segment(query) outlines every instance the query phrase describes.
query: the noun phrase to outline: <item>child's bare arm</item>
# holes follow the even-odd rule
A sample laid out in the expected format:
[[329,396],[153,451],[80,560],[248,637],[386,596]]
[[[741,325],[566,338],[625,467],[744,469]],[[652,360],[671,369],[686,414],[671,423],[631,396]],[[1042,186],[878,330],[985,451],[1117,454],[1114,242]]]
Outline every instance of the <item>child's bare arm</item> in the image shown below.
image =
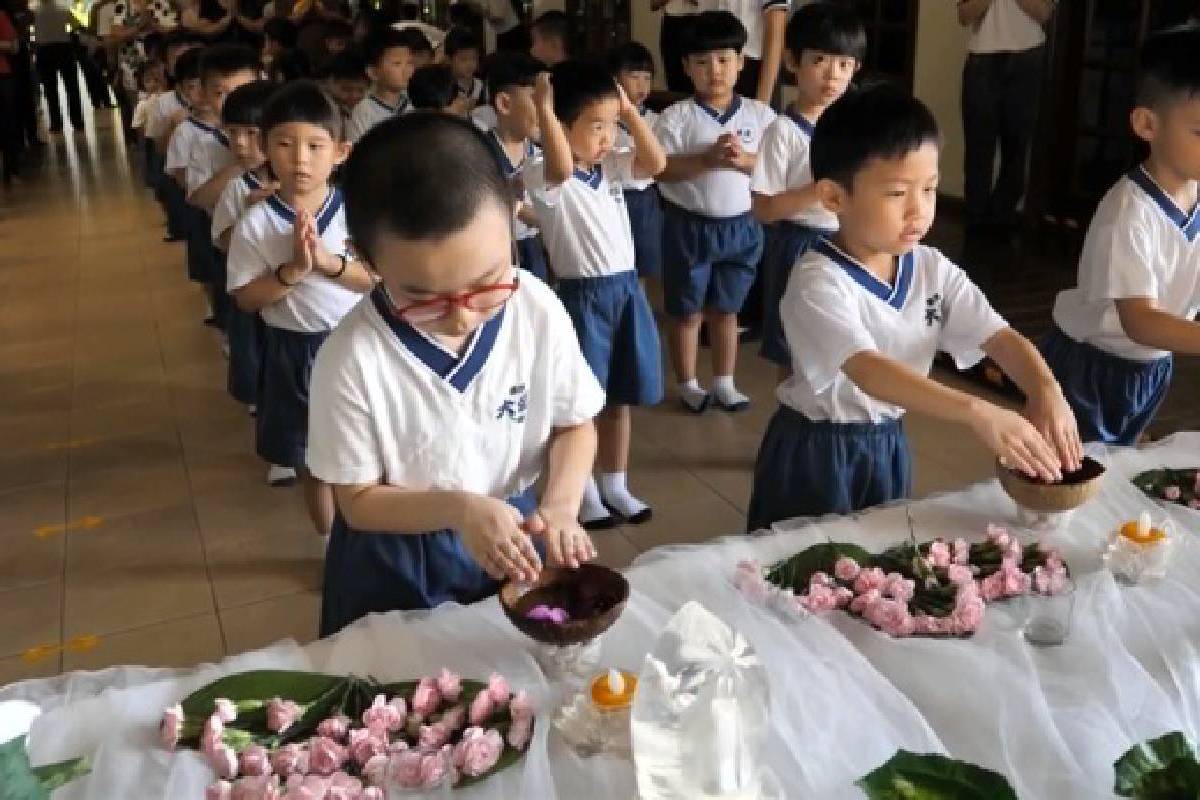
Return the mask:
[[1200,324],[1160,309],[1152,298],[1127,298],[1116,300],[1116,306],[1122,327],[1130,339],[1143,346],[1182,354],[1195,355],[1200,354]]

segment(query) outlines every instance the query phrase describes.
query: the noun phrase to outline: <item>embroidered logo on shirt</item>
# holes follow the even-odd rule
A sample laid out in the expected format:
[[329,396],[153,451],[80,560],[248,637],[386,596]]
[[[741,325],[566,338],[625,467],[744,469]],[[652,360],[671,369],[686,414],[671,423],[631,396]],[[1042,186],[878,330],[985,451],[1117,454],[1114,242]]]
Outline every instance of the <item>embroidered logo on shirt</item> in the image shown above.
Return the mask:
[[511,387],[506,398],[502,402],[497,410],[495,419],[500,420],[507,417],[509,421],[516,423],[522,423],[526,422],[528,403],[526,386],[522,383]]
[[936,293],[926,299],[925,319],[927,327],[931,327],[936,323],[940,324],[943,320],[942,313],[942,297],[940,293]]
[[749,144],[753,141],[754,133],[753,129],[749,127],[739,128],[738,132],[737,132],[743,143]]

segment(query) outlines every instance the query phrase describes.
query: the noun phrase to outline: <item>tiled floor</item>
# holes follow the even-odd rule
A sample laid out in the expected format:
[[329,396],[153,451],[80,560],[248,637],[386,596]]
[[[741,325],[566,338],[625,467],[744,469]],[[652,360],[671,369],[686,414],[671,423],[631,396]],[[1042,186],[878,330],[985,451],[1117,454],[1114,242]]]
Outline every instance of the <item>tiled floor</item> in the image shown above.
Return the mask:
[[[85,137],[68,135],[52,144],[45,164],[15,193],[0,194],[0,685],[21,678],[123,663],[181,665],[220,658],[290,636],[305,642],[316,634],[323,547],[310,530],[298,491],[265,487],[262,466],[252,454],[252,421],[224,392],[225,366],[214,332],[200,324],[203,308],[199,290],[184,277],[182,245],[162,243],[161,215],[123,155],[110,120],[98,120]],[[757,403],[738,417],[713,412],[700,419],[680,413],[672,402],[637,415],[632,488],[655,506],[656,518],[645,526],[597,535],[604,562],[621,566],[656,544],[700,541],[741,530],[754,452],[772,408],[773,371],[745,349],[739,380]],[[915,417],[908,425],[916,451],[918,493],[952,489],[988,476],[991,459],[968,437]]]

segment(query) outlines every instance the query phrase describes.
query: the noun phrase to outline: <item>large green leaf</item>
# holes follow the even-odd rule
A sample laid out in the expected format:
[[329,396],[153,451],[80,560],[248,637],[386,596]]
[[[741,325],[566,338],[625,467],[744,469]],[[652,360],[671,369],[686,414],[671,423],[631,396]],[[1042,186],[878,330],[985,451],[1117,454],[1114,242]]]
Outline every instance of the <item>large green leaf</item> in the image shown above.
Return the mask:
[[26,749],[26,736],[20,736],[0,746],[0,800],[48,800],[51,792],[70,781],[88,774],[90,767],[87,759],[77,759],[35,768],[31,766]]
[[797,594],[807,591],[811,576],[818,571],[832,575],[835,562],[842,557],[849,557],[866,567],[872,563],[872,554],[860,546],[848,543],[831,541],[812,546],[786,559],[779,561],[768,569],[765,579],[781,588],[790,589]]
[[872,800],[1017,800],[1017,796],[1004,776],[978,766],[937,754],[917,754],[900,749],[890,760],[855,783]]
[[1180,496],[1175,502],[1181,505],[1186,505],[1200,496],[1196,493],[1197,468],[1175,469],[1162,468],[1143,472],[1134,477],[1132,481],[1138,488],[1154,500],[1165,501],[1164,490],[1169,486],[1179,487]]
[[1182,732],[1172,732],[1133,747],[1115,762],[1115,793],[1120,796],[1149,800],[1192,800],[1200,796],[1200,766],[1194,746]]

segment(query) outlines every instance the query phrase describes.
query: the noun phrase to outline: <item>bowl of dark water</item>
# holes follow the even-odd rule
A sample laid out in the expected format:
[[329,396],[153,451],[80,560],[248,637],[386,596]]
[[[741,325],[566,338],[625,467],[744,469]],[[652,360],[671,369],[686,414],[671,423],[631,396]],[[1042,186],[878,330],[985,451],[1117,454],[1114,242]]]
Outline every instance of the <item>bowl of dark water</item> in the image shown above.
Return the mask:
[[1014,469],[998,460],[996,470],[1001,486],[1020,508],[1042,513],[1060,513],[1070,511],[1088,502],[1098,493],[1105,470],[1104,465],[1090,457],[1085,457],[1080,469],[1064,473],[1061,481],[1049,483]]
[[543,644],[572,645],[591,641],[610,628],[623,611],[630,594],[629,582],[618,572],[600,565],[586,564],[576,569],[553,567],[544,568],[534,583],[508,582],[501,587],[499,595],[501,607],[510,620],[522,633]]

